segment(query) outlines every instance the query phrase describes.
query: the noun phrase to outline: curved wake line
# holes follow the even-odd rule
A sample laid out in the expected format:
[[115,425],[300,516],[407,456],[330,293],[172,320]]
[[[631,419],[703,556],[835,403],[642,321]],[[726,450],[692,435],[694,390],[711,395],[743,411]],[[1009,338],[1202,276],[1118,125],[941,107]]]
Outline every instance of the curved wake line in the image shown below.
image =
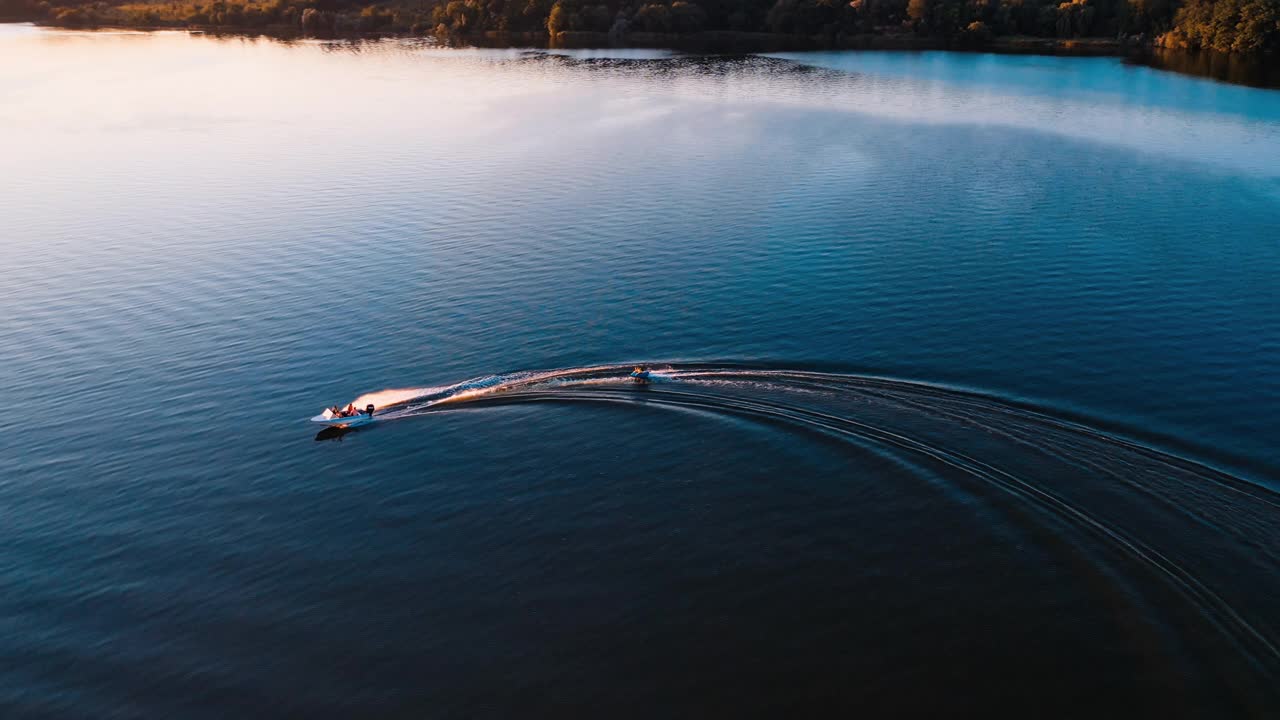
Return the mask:
[[632,404],[697,411],[797,429],[892,454],[906,453],[986,489],[985,495],[1008,512],[1026,513],[1071,551],[1087,553],[1101,567],[1118,560],[1152,578],[1191,608],[1268,681],[1280,676],[1280,627],[1253,593],[1230,590],[1234,583],[1216,567],[1223,542],[1242,538],[1253,551],[1230,545],[1232,553],[1254,553],[1253,559],[1238,555],[1237,569],[1270,567],[1280,563],[1280,497],[1272,490],[1203,464],[1048,412],[974,392],[927,383],[834,372],[680,363],[650,365],[650,383],[636,384],[630,377],[631,363],[488,375],[445,386],[380,391],[360,396],[356,406],[371,402],[384,408],[379,417],[396,420],[449,410],[522,403],[593,403]]
[[576,368],[516,372],[481,376],[447,386],[383,390],[364,394],[352,402],[359,408],[371,403],[380,408],[394,408],[384,416],[388,419],[410,417],[427,408],[447,403],[457,403],[494,394],[543,385],[576,383],[582,385],[595,380],[602,383],[625,381],[631,366],[602,365]]
[[[871,425],[838,416],[777,403],[747,402],[724,396],[664,391],[661,397],[646,399],[646,403],[724,412],[774,419],[837,436],[845,436],[889,445],[918,454],[967,474],[989,485],[1061,517],[1094,534],[1125,554],[1162,575],[1202,611],[1207,611],[1214,625],[1254,659],[1261,655],[1280,665],[1280,648],[1242,616],[1237,610],[1193,574],[1165,555],[1063,499],[1027,480],[963,453],[946,449]],[[586,397],[560,392],[542,391],[511,399],[516,402],[632,400],[602,393]]]
[[[879,389],[891,392],[906,391],[946,398],[951,404],[965,404],[981,413],[997,408],[1003,414],[1029,420],[1147,455],[1149,460],[1157,460],[1195,472],[1229,490],[1280,508],[1280,495],[1266,481],[1238,475],[1207,461],[1161,450],[1161,445],[1183,445],[1185,441],[1167,442],[1140,440],[1122,431],[1103,430],[1079,416],[1069,419],[1053,414],[1025,401],[1011,401],[974,390],[933,383],[873,375],[700,363],[643,363],[652,369],[651,383],[660,386],[675,382],[748,387],[753,384],[783,385],[792,390],[807,388],[828,392],[856,390],[862,392]],[[402,419],[472,401],[537,390],[617,386],[634,387],[629,375],[636,362],[514,372],[480,376],[450,385],[382,390],[363,394],[353,401],[357,408],[372,404],[387,411],[379,415],[385,419]],[[1230,457],[1226,466],[1245,466],[1251,463]],[[1210,455],[1192,451],[1192,455]]]

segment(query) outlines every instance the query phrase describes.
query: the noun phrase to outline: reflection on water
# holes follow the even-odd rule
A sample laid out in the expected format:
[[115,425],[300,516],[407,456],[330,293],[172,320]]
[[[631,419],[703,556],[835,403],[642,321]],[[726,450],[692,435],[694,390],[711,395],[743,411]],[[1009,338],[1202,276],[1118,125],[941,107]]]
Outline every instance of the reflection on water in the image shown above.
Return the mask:
[[1211,51],[1191,52],[1170,49],[1156,48],[1148,52],[1135,57],[1134,61],[1165,70],[1243,85],[1267,88],[1280,88],[1280,66],[1270,58],[1250,57]]
[[349,433],[360,428],[340,427],[326,427],[317,433],[314,440],[320,442],[332,440],[340,440]]

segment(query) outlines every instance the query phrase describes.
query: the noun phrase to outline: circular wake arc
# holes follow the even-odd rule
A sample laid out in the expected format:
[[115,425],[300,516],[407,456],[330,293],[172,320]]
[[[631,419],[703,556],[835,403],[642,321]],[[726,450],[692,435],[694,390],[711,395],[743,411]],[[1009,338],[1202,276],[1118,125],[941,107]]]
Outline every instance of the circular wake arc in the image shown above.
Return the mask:
[[[532,403],[632,405],[695,411],[709,418],[734,418],[765,425],[781,432],[816,434],[857,449],[904,459],[900,467],[926,466],[953,487],[978,496],[1019,529],[1024,542],[1033,542],[1091,578],[1080,580],[1123,598],[1135,614],[1160,614],[1145,618],[1170,645],[1188,644],[1204,651],[1213,644],[1229,648],[1236,662],[1211,669],[1240,694],[1264,705],[1275,700],[1274,682],[1280,675],[1279,619],[1273,601],[1280,593],[1280,500],[1270,491],[1195,462],[1044,412],[972,393],[920,383],[828,372],[691,364],[653,365],[649,382],[640,385],[627,376],[632,365],[606,365],[483,376],[449,386],[392,391],[361,396],[356,403],[394,400],[382,417],[396,419],[446,411]],[[856,461],[847,470],[851,477],[858,472]]]

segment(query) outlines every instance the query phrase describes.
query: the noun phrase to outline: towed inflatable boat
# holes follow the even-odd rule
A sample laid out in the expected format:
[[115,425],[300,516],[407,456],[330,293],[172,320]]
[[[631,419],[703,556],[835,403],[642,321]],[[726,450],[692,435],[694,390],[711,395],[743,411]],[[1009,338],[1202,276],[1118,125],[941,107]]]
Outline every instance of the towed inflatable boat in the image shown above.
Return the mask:
[[336,413],[330,408],[326,408],[321,414],[311,418],[311,422],[319,423],[332,427],[353,427],[368,424],[374,421],[375,407],[370,403],[364,410],[346,414],[340,412]]

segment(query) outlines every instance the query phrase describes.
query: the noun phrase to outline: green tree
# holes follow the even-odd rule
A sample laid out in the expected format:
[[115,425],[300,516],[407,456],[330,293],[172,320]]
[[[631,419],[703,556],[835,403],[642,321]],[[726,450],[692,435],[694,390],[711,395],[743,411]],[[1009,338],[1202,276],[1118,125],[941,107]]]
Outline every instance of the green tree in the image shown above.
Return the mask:
[[670,10],[666,5],[654,4],[646,4],[639,8],[634,17],[634,22],[645,31],[657,33],[670,33],[672,28],[672,19]]
[[1280,0],[1191,0],[1176,12],[1172,30],[1160,38],[1165,46],[1253,54],[1280,51]]
[[670,8],[672,27],[676,33],[694,33],[702,30],[707,20],[707,14],[700,6],[681,0],[676,0]]

